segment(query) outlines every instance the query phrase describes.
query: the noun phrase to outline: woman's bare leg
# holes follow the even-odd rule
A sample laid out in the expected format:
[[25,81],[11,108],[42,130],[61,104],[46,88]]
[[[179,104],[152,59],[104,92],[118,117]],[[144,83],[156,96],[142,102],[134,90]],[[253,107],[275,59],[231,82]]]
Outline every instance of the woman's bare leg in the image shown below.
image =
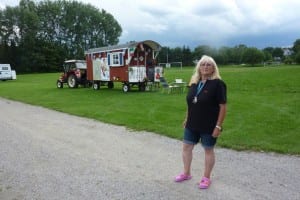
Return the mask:
[[190,168],[191,170],[191,164],[193,156],[193,150],[194,146],[193,144],[189,144],[183,143],[183,149],[182,156],[184,167],[184,174],[189,175],[191,174]]
[[205,177],[210,179],[211,173],[215,163],[215,157],[214,148],[209,148],[205,149],[205,162],[204,175]]

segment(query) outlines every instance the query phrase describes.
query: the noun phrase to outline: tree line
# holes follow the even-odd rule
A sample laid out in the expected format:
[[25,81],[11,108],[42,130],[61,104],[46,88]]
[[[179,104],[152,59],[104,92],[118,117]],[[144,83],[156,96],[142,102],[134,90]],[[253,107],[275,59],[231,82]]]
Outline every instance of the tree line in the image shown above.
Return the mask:
[[9,63],[19,72],[45,72],[58,71],[57,66],[61,65],[66,58],[79,59],[84,59],[84,49],[93,48],[116,44],[119,42],[119,38],[122,32],[122,28],[112,15],[108,13],[104,10],[100,10],[89,4],[85,4],[75,1],[60,0],[54,1],[47,0],[36,3],[31,0],[20,0],[19,5],[15,7],[7,7],[0,11],[0,63]]
[[286,63],[286,64],[299,63],[300,65],[300,39],[297,39],[294,43],[292,47],[283,48],[279,47],[267,47],[261,50],[255,47],[247,47],[246,45],[242,44],[232,47],[226,47],[214,48],[207,45],[200,45],[196,47],[193,51],[188,47],[184,46],[175,48],[163,47],[159,55],[158,60],[161,63],[182,62],[182,66],[189,66],[194,65],[194,62],[200,59],[201,55],[209,55],[213,57],[218,64],[225,65],[233,64],[237,65],[242,64],[246,64],[252,66],[259,64],[270,64],[275,62]]
[[[90,48],[94,48],[117,44],[122,32],[122,28],[112,15],[104,10],[100,10],[89,4],[85,4],[75,1],[59,0],[53,1],[47,0],[36,3],[31,0],[20,0],[19,5],[14,7],[10,7],[0,10],[0,63],[10,63],[14,69],[21,73],[44,72],[57,72],[65,59],[84,59],[84,51]],[[197,60],[204,54],[214,57],[218,64],[248,64],[253,65],[264,62],[271,62],[275,60],[283,61],[287,63],[300,62],[300,39],[297,39],[290,50],[291,54],[286,55],[281,47],[268,47],[262,50],[241,44],[234,47],[228,47],[214,48],[207,45],[199,45],[193,50],[186,46],[173,48],[166,47],[162,47],[158,58],[158,62],[168,63],[169,62],[182,62],[184,66],[194,65],[193,61]]]

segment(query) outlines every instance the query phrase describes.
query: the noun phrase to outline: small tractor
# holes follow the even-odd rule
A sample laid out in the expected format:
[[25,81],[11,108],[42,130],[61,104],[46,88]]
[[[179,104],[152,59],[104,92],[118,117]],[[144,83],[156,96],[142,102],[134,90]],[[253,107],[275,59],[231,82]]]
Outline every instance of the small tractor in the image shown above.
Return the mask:
[[63,88],[64,83],[67,83],[68,87],[71,88],[78,88],[79,85],[81,85],[85,87],[89,86],[89,81],[87,81],[87,70],[86,61],[84,60],[66,60],[63,65],[63,69],[64,71],[61,75],[57,81],[57,88]]

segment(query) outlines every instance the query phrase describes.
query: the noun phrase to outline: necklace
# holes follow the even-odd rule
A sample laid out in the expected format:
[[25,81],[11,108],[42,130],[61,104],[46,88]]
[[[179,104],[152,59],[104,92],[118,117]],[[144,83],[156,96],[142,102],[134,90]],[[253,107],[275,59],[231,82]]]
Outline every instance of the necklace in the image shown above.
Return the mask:
[[197,89],[197,91],[194,97],[193,102],[195,104],[196,104],[198,100],[198,96],[200,93],[206,82],[201,82],[201,80],[198,84]]

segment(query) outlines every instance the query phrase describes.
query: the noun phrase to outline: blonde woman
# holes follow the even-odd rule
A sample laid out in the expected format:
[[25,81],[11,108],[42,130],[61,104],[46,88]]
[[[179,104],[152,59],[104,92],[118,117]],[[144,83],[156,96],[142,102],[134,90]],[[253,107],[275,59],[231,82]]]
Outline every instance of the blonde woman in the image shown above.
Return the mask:
[[183,172],[174,178],[176,182],[180,182],[191,179],[191,165],[194,146],[199,142],[202,144],[205,153],[204,164],[204,173],[198,185],[200,189],[207,189],[211,183],[211,173],[215,163],[215,156],[214,149],[217,139],[220,135],[222,130],[222,126],[226,113],[226,105],[227,99],[226,84],[221,79],[217,65],[212,57],[204,55],[198,62],[195,68],[194,74],[192,76],[189,85],[189,91],[186,98],[187,104],[187,112],[186,117],[183,123],[184,127],[184,134],[182,155],[183,163]]

